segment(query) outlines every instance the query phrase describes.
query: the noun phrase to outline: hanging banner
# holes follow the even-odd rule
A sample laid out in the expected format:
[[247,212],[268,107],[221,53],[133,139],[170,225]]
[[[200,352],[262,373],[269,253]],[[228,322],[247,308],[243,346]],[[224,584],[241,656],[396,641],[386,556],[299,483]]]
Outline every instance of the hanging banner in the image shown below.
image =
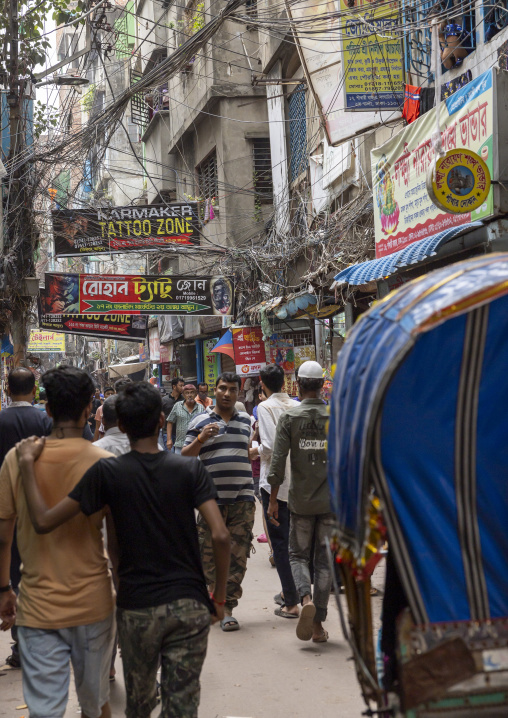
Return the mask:
[[54,352],[65,353],[65,336],[64,334],[51,331],[31,330],[27,350],[28,352],[39,353],[45,353]]
[[294,343],[292,337],[284,334],[274,334],[269,338],[270,354],[270,363],[274,363],[282,367],[285,373],[290,374],[295,372],[295,358]]
[[398,30],[400,26],[400,4],[394,0],[377,5],[366,0],[356,0],[352,9],[347,0],[340,0],[340,8],[343,43],[343,62],[345,70],[343,82],[346,111],[359,111],[383,109],[401,109],[404,101],[404,74],[402,46]]
[[135,341],[146,338],[146,317],[121,314],[108,316],[94,315],[80,315],[44,314],[40,317],[39,325],[42,330],[55,330],[61,333],[90,336],[101,338],[111,338],[116,340]]
[[151,362],[157,363],[161,362],[159,333],[158,326],[149,328],[149,358]]
[[[448,213],[434,204],[427,191],[426,181],[428,169],[436,159],[431,137],[436,127],[436,117],[434,112],[429,112],[418,119],[381,147],[371,151],[374,204],[374,218],[376,249],[376,257],[382,257],[402,249],[412,243],[450,228],[489,217],[494,213],[493,188],[479,209],[459,214]],[[493,171],[496,160],[494,156],[493,133],[495,110],[495,99],[493,81],[495,70],[490,70],[460,89],[440,104],[440,125],[443,151],[464,148],[478,154],[486,165],[492,178],[497,179]]]
[[230,278],[221,276],[205,277],[114,275],[70,274],[46,273],[45,289],[41,291],[42,312],[46,314],[139,314],[206,315],[231,316],[234,310],[234,297],[233,282]]
[[108,253],[158,250],[174,245],[192,245],[199,244],[199,221],[196,201],[163,205],[145,205],[120,207],[53,210],[52,214],[55,251],[55,256],[94,255]]
[[212,338],[204,341],[203,342],[204,382],[208,384],[209,387],[215,387],[215,385],[219,375],[219,371],[220,359],[218,353],[212,353],[212,351],[218,342],[220,338]]
[[242,376],[253,375],[259,374],[260,369],[266,365],[266,361],[265,344],[263,340],[263,332],[260,326],[256,327],[232,327],[232,331],[235,363],[237,373]]

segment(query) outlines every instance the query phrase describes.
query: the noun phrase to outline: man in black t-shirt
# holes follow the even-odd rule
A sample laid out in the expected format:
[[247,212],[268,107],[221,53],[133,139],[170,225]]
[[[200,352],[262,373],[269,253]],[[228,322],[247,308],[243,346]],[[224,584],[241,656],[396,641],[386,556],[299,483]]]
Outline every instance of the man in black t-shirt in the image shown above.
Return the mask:
[[[31,405],[36,393],[35,376],[28,368],[18,367],[10,371],[7,382],[7,393],[11,400],[11,404],[5,409],[0,412],[0,467],[8,452],[21,440],[31,436],[45,436],[51,434],[52,422],[48,415]],[[10,579],[13,590],[17,592],[21,576],[20,570],[21,562],[17,546],[16,535],[14,535],[11,550]],[[19,645],[17,639],[17,628],[14,624],[11,630],[12,641],[11,654],[5,662],[13,668],[20,668]]]
[[[117,620],[127,695],[126,715],[130,718],[148,718],[156,703],[156,676],[160,655],[162,714],[175,718],[196,718],[199,701],[199,677],[206,652],[211,613],[213,623],[223,618],[230,550],[230,537],[216,503],[216,489],[201,461],[158,450],[157,436],[165,421],[159,391],[145,382],[126,386],[117,397],[116,406],[119,428],[128,435],[131,445],[130,453],[116,458],[102,459],[89,469],[69,496],[49,510],[35,483],[34,462],[42,450],[43,440],[26,439],[18,447],[19,462],[31,518],[37,533],[49,532],[80,512],[90,515],[109,505],[116,530],[118,548],[109,544],[111,558],[118,568]],[[212,533],[216,570],[216,582],[212,596],[208,595],[201,564],[194,509],[206,518]]]

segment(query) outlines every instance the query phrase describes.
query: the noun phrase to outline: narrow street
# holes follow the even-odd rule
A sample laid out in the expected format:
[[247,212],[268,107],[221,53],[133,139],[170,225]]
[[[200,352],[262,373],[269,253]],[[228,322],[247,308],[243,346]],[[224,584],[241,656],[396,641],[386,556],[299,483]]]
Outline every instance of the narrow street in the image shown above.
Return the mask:
[[[351,652],[342,635],[334,596],[330,600],[330,610],[327,625],[331,640],[326,644],[302,643],[295,638],[295,621],[274,617],[273,597],[279,590],[276,571],[268,563],[268,545],[255,542],[256,553],[251,557],[244,585],[245,592],[236,615],[241,625],[241,631],[225,635],[216,625],[211,631],[208,653],[202,676],[202,694],[199,718],[279,718],[313,716],[321,718],[359,718],[364,706],[350,656]],[[24,704],[21,687],[21,672],[6,669],[6,675],[0,678],[0,717],[28,716],[27,711],[16,707]],[[111,702],[114,718],[124,716],[125,694],[121,672],[121,660],[117,659],[117,681],[112,685]],[[79,710],[73,688],[65,718],[75,717]],[[0,657],[8,656],[9,634],[0,634]],[[255,529],[256,538],[262,531],[261,513],[258,505]],[[383,566],[375,572],[374,585],[382,587]],[[376,598],[374,602],[376,628],[382,599]],[[159,707],[152,714],[158,717]]]

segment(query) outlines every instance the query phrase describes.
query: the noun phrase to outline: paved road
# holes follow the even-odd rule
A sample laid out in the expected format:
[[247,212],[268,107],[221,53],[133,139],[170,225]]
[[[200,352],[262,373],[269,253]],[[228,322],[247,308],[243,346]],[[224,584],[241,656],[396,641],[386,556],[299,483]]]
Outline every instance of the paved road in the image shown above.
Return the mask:
[[[208,653],[202,676],[202,696],[199,718],[293,718],[315,716],[322,718],[358,718],[364,708],[354,671],[353,663],[348,660],[351,653],[341,634],[336,607],[332,596],[327,624],[330,635],[329,643],[320,645],[298,641],[295,635],[295,622],[274,616],[273,596],[279,589],[276,571],[269,566],[268,547],[255,541],[256,554],[251,557],[244,583],[244,595],[235,614],[241,624],[241,631],[225,634],[216,625],[211,631]],[[28,716],[28,711],[15,708],[23,703],[20,671],[11,671],[0,679],[0,716]],[[120,669],[118,679],[112,686],[111,702],[115,718],[124,716],[125,694]],[[74,718],[79,710],[75,696],[72,692],[65,718]],[[0,637],[0,664],[8,652],[8,636],[3,633]],[[258,509],[255,536],[262,531]],[[380,598],[375,600],[376,625],[380,606]],[[378,585],[382,578],[382,566],[376,576]],[[118,658],[117,669],[122,667]]]

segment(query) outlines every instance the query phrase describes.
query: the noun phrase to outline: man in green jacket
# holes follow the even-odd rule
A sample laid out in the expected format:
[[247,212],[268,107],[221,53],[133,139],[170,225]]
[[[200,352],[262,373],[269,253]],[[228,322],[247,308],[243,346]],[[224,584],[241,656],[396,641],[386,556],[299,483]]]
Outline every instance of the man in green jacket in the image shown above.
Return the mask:
[[[326,618],[332,579],[324,545],[333,531],[335,520],[331,510],[327,478],[326,425],[328,416],[326,407],[319,395],[324,383],[322,367],[316,361],[307,361],[300,366],[298,377],[300,404],[281,415],[277,427],[268,481],[272,488],[267,518],[273,522],[277,522],[278,514],[277,493],[284,480],[286,460],[290,451],[291,479],[288,501],[290,512],[289,558],[294,579],[303,606],[296,630],[298,639],[324,643],[329,637],[322,624]],[[312,591],[310,571],[311,552],[314,541],[314,595]]]

